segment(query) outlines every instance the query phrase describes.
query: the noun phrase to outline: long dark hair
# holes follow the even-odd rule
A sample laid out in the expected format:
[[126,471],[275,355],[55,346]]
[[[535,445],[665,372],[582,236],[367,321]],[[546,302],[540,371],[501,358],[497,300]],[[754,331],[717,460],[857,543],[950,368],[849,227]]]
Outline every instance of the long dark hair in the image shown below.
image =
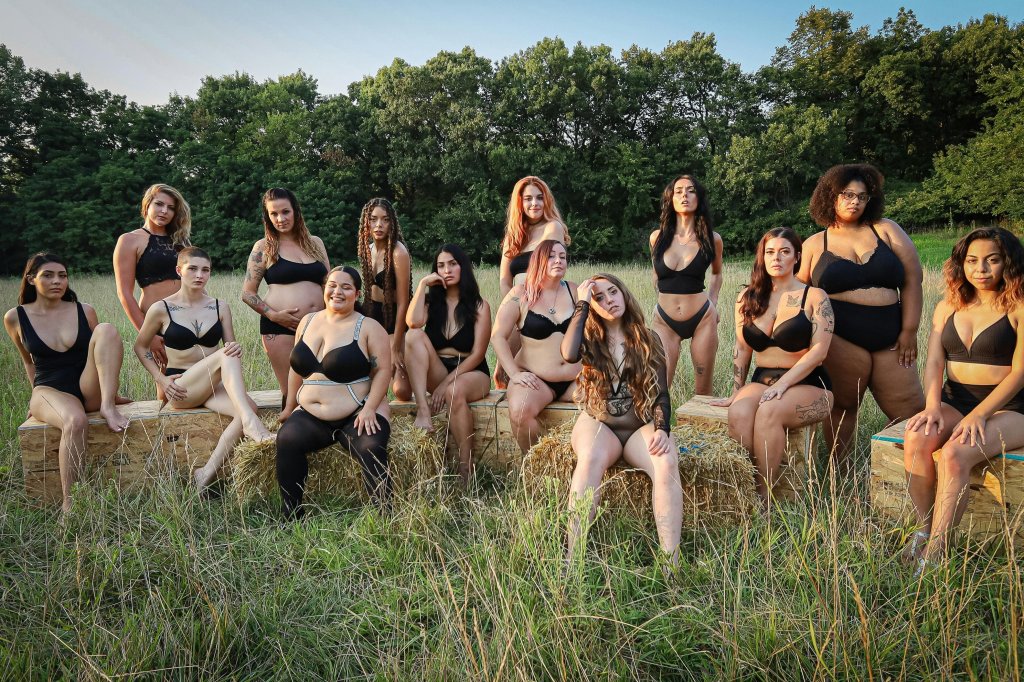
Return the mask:
[[[476,322],[481,297],[478,284],[475,277],[471,260],[462,248],[454,244],[445,244],[438,250],[433,259],[432,272],[436,273],[438,257],[443,253],[449,253],[460,266],[459,299],[455,309],[455,319],[462,326],[473,326]],[[426,297],[428,326],[440,325],[442,329],[447,319],[447,308],[445,286],[435,285],[429,288]]]
[[[48,263],[57,263],[67,268],[66,260],[52,253],[46,252],[39,252],[28,258],[22,278],[18,299],[19,306],[37,301],[37,292],[34,285],[29,285],[28,278],[37,275],[42,266]],[[69,285],[61,299],[62,301],[77,302],[77,296]]]
[[975,229],[960,239],[953,248],[950,258],[945,261],[943,268],[948,302],[957,310],[963,309],[977,297],[976,288],[967,280],[964,268],[964,264],[970,244],[978,240],[991,240],[997,244],[1004,260],[1002,276],[995,302],[996,307],[1006,313],[1024,303],[1024,248],[1019,238],[1006,229],[997,227]]
[[369,284],[363,292],[363,305],[369,305],[371,298],[371,290],[375,275],[370,249],[373,238],[369,226],[373,208],[380,207],[384,209],[390,221],[391,228],[387,238],[384,257],[384,324],[389,327],[392,322],[393,310],[396,299],[396,286],[392,284],[394,273],[394,250],[397,243],[405,243],[396,211],[391,202],[385,198],[377,197],[369,200],[362,208],[357,238],[357,253],[361,266],[363,277]]
[[706,188],[692,175],[684,174],[675,178],[668,183],[662,193],[660,211],[659,232],[654,247],[652,256],[660,259],[671,244],[675,233],[676,223],[676,214],[673,203],[673,196],[676,182],[686,179],[691,181],[698,197],[698,203],[695,229],[700,250],[709,259],[713,259],[715,252],[713,236],[713,220],[708,200]]
[[266,191],[261,201],[261,210],[263,223],[265,231],[265,261],[268,267],[278,261],[280,244],[278,232],[269,215],[267,204],[271,201],[282,199],[288,200],[294,213],[294,224],[293,229],[297,244],[306,255],[320,261],[326,260],[326,254],[321,253],[319,247],[313,239],[305,223],[298,199],[291,190],[284,188],[271,188]]
[[802,252],[802,241],[798,235],[791,227],[776,227],[766,232],[759,242],[757,247],[755,261],[752,269],[750,282],[742,295],[740,311],[744,322],[750,322],[762,315],[767,309],[772,290],[771,276],[767,272],[764,253],[767,241],[776,238],[783,238],[790,242],[794,249],[797,257],[794,263],[794,273],[798,270]]

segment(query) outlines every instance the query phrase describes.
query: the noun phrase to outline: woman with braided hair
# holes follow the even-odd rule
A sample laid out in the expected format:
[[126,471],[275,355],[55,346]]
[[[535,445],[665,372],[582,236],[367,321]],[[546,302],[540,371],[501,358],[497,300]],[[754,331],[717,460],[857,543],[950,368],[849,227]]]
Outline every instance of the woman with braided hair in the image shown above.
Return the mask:
[[382,325],[390,337],[393,384],[392,388],[397,398],[408,401],[412,394],[404,363],[404,346],[407,327],[406,317],[411,297],[411,258],[403,237],[395,209],[388,199],[378,197],[368,201],[362,209],[357,246],[362,278],[367,284],[363,294],[362,308],[367,316]]

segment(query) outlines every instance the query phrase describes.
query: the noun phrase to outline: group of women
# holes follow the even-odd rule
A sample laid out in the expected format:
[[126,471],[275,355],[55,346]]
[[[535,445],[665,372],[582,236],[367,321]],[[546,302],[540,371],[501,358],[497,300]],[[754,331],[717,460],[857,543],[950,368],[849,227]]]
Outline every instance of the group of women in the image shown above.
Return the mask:
[[[678,550],[682,498],[669,394],[683,342],[689,340],[695,393],[710,395],[717,351],[723,241],[714,229],[707,192],[696,178],[686,174],[670,181],[662,194],[659,227],[649,236],[657,298],[649,327],[637,298],[613,274],[599,273],[578,284],[565,280],[571,238],[549,187],[534,175],[516,182],[509,204],[500,267],[501,302],[494,316],[475,279],[471,259],[459,245],[445,244],[434,254],[431,271],[413,287],[410,258],[394,208],[385,198],[371,199],[362,210],[357,241],[359,268],[331,265],[323,241],[309,232],[294,193],[271,188],[261,202],[264,236],[254,244],[246,266],[241,299],[260,315],[261,342],[282,392],[281,430],[272,435],[261,423],[242,383],[241,347],[235,340],[230,305],[206,294],[212,265],[208,254],[190,244],[191,212],[180,192],[166,185],[151,186],[142,200],[143,227],[121,236],[113,253],[118,296],[138,334],[133,349],[154,378],[159,396],[175,407],[205,406],[232,418],[207,465],[193,473],[198,489],[208,486],[239,438],[276,439],[278,476],[287,517],[301,516],[308,454],[338,441],[360,462],[368,492],[381,508],[390,504],[388,389],[399,399],[416,401],[415,426],[430,430],[433,415],[447,410],[464,483],[472,476],[473,419],[468,404],[490,392],[489,341],[496,355],[494,382],[504,388],[514,435],[524,453],[540,438],[539,413],[553,400],[574,400],[583,408],[571,436],[577,462],[569,494],[573,501],[588,499],[569,532],[570,552],[578,544],[585,515],[593,516],[602,475],[620,458],[649,474],[660,545],[673,561]],[[730,434],[752,454],[759,495],[768,503],[785,449],[785,429],[824,421],[837,461],[847,462],[860,403],[868,387],[889,420],[909,419],[905,462],[919,526],[904,554],[913,561],[935,560],[963,510],[968,471],[977,463],[1024,443],[1024,335],[1018,327],[1024,304],[1024,250],[1014,234],[999,228],[975,230],[959,241],[945,267],[947,295],[935,312],[923,388],[916,372],[916,341],[922,306],[922,271],[914,245],[897,224],[884,218],[883,177],[873,166],[838,165],[821,176],[810,202],[811,215],[824,229],[803,242],[791,228],[773,228],[759,241],[749,282],[736,297],[732,395],[714,402],[728,407]],[[119,335],[69,290],[66,262],[52,254],[37,254],[27,263],[18,305],[4,320],[34,386],[30,412],[61,430],[61,470],[65,509],[85,445],[85,411],[98,408],[113,431],[126,428],[117,391],[122,354]]]

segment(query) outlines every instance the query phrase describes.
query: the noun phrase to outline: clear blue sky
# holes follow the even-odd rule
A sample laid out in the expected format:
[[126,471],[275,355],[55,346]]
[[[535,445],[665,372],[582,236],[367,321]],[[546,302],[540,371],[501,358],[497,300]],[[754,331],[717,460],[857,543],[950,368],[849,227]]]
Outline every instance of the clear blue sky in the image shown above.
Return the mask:
[[[322,0],[190,0],[155,2],[148,0],[0,0],[0,41],[34,68],[80,72],[92,86],[117,92],[143,104],[165,103],[169,93],[195,94],[203,76],[246,72],[261,80],[302,70],[318,79],[321,94],[344,92],[349,84],[400,58],[417,65],[443,50],[457,51],[468,45],[493,61],[522,50],[544,37],[559,36],[569,44],[605,44],[617,51],[634,44],[658,50],[697,31],[716,34],[720,53],[751,71],[769,61],[776,47],[785,43],[798,16],[814,1],[668,2],[646,0],[498,3],[452,0],[443,4],[393,0],[360,3]],[[985,3],[922,0],[895,2],[865,0],[841,6],[821,1],[816,5],[853,10],[855,26],[868,25],[873,33],[903,5],[913,10],[922,24],[933,29],[995,12],[1016,23],[1024,20],[1024,1],[997,0]]]

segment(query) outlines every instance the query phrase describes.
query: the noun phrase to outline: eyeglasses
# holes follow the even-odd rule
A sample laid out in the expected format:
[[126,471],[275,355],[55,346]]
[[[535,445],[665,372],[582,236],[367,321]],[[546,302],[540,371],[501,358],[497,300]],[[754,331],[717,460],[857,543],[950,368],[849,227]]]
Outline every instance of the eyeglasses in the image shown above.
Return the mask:
[[857,193],[847,190],[840,193],[838,197],[848,202],[853,202],[855,199],[861,203],[867,203],[872,197],[867,193]]

